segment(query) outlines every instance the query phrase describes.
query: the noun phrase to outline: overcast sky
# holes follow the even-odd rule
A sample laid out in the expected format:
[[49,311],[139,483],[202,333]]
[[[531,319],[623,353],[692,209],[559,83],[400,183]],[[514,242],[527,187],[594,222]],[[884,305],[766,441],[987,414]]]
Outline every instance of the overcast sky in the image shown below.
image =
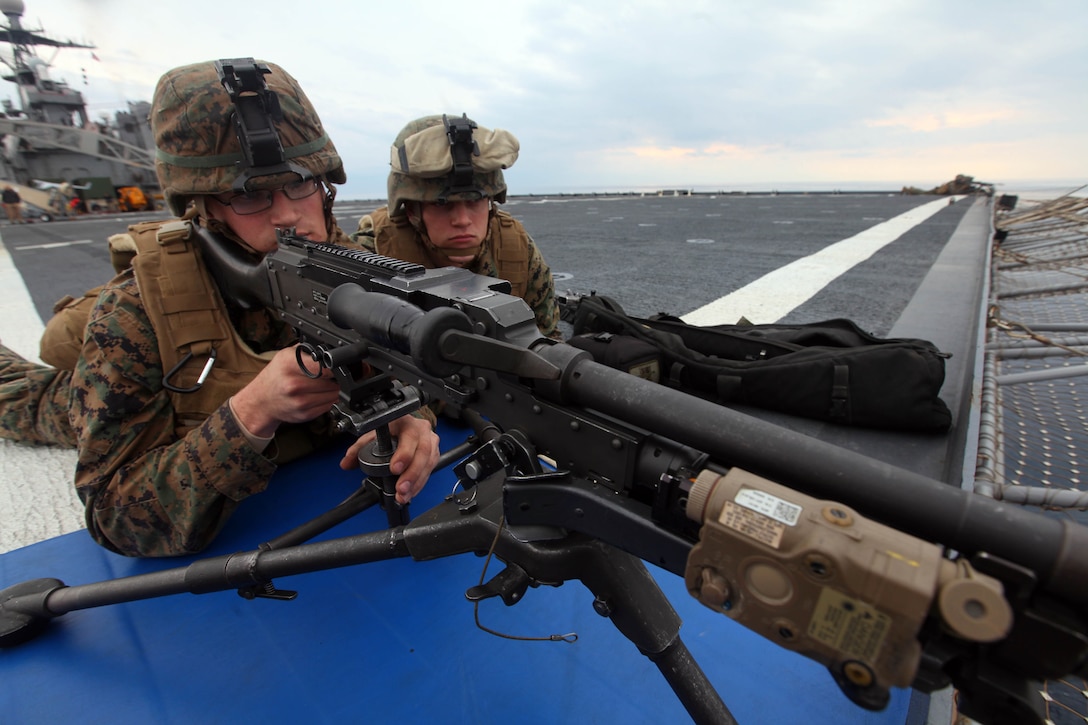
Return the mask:
[[25,0],[24,27],[43,27],[53,37],[93,43],[97,50],[63,50],[54,58],[54,74],[85,92],[93,118],[133,100],[149,100],[157,78],[168,68],[200,60],[252,56],[278,63],[300,80],[344,159],[349,178],[341,198],[384,198],[389,144],[407,120],[430,113],[466,112],[483,127],[510,129],[521,141],[521,157],[506,177],[512,193],[673,188],[723,189],[936,186],[961,172],[1004,185],[1054,179],[1074,186],[1088,182],[1088,1],[846,0],[650,1],[564,1],[295,0],[154,2],[130,0]]

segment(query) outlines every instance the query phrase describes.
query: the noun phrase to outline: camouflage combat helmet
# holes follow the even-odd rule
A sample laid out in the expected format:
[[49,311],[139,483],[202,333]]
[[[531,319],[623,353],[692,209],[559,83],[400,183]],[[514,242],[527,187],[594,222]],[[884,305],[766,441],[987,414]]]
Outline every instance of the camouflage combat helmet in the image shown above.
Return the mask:
[[479,126],[466,116],[436,115],[417,119],[407,124],[396,137],[391,149],[391,168],[388,179],[388,209],[391,217],[404,215],[404,201],[434,202],[452,200],[472,200],[488,197],[500,203],[505,202],[507,189],[502,170],[511,167],[518,157],[519,143],[512,133],[501,129],[491,130]]
[[[338,184],[347,181],[341,159],[324,129],[316,112],[295,79],[278,66],[249,58],[200,63],[176,68],[161,76],[152,99],[151,124],[156,146],[156,171],[165,199],[174,213],[181,216],[191,196],[278,187],[308,173]],[[246,103],[248,112],[238,115],[239,103]]]

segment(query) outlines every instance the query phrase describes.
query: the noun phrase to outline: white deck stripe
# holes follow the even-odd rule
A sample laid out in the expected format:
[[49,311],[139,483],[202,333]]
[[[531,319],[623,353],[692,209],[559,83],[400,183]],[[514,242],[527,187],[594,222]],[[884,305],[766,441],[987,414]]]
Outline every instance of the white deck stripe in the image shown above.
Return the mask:
[[[77,455],[73,449],[31,446],[0,438],[0,554],[85,527],[83,508],[72,484]],[[23,280],[4,245],[0,243],[0,338],[4,345],[30,359],[38,361],[37,352],[44,327]]]
[[20,251],[25,250],[48,249],[52,249],[93,243],[94,240],[87,239],[80,240],[46,243],[35,245],[27,245],[15,247],[15,249]]
[[949,204],[949,197],[927,203],[824,248],[816,253],[797,260],[763,276],[742,288],[684,315],[682,319],[689,324],[700,325],[735,324],[742,316],[754,324],[766,324],[778,321],[812,297],[838,277],[865,260],[915,226],[927,220]]
[[0,289],[4,290],[0,298],[0,321],[2,325],[0,332],[0,340],[4,345],[29,359],[41,362],[37,357],[41,336],[44,330],[44,325],[38,314],[22,277],[15,266],[10,255],[0,236]]

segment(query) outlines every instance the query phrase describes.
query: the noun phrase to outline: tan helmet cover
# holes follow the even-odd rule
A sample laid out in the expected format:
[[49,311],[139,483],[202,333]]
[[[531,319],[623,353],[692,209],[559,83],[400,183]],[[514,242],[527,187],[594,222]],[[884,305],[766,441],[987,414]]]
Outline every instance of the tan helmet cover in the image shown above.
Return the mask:
[[436,201],[445,198],[490,198],[500,203],[505,202],[507,188],[502,172],[514,164],[518,158],[519,142],[511,132],[501,129],[493,130],[478,126],[473,129],[472,138],[479,153],[471,156],[473,175],[471,190],[447,195],[454,165],[450,142],[442,115],[435,115],[413,120],[399,133],[391,148],[388,184],[388,205],[390,216],[403,215],[403,202],[411,200],[423,202]]
[[[391,150],[391,166],[396,173],[423,178],[443,177],[453,169],[453,159],[445,129],[441,126],[432,126],[405,139],[402,147],[393,146]],[[490,130],[479,126],[472,133],[480,154],[472,157],[473,168],[481,172],[488,173],[509,168],[518,159],[519,143],[512,133],[502,129]]]

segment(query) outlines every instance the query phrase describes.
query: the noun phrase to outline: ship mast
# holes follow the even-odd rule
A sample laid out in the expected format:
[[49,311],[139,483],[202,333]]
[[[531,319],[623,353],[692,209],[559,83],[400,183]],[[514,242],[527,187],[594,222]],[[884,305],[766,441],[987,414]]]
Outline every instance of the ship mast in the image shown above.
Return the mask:
[[[62,81],[54,81],[49,75],[49,64],[40,58],[35,51],[35,46],[47,46],[59,49],[64,48],[94,49],[94,46],[66,40],[57,40],[49,37],[40,29],[27,29],[22,26],[21,19],[25,8],[22,0],[0,0],[0,11],[7,17],[7,24],[0,27],[0,41],[10,44],[12,51],[12,59],[0,56],[0,61],[12,71],[2,77],[18,86],[22,114],[30,120],[76,126],[82,128],[87,127],[86,107],[82,94]],[[5,112],[11,115],[16,109],[5,107]]]
[[[147,123],[149,104],[129,104],[129,112],[117,112],[114,124],[105,119],[101,123],[89,120],[83,93],[50,76],[50,64],[36,54],[36,47],[94,49],[93,45],[49,37],[41,28],[24,28],[21,19],[25,11],[24,0],[0,0],[0,10],[7,22],[0,25],[0,43],[11,45],[10,57],[0,53],[0,62],[9,69],[1,78],[17,85],[19,97],[18,109],[10,100],[3,100],[0,121],[0,176],[31,186],[38,180],[74,182],[78,179],[108,179],[106,187],[137,186],[149,191],[157,191],[150,133]],[[104,195],[111,198],[114,190],[110,189]]]

